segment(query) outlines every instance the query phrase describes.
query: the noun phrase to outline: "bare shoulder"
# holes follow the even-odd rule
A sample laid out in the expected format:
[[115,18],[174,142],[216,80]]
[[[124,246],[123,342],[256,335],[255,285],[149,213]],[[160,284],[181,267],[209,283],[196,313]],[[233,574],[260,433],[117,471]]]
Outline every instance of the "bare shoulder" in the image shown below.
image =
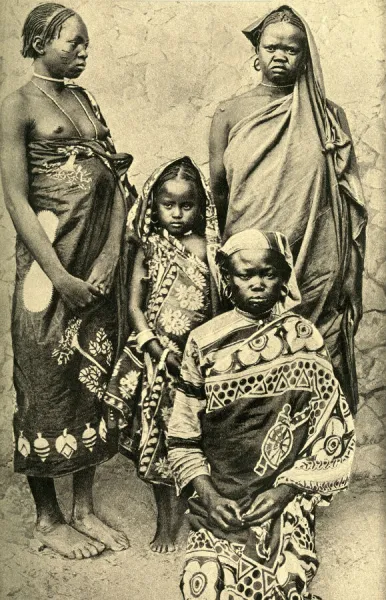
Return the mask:
[[261,105],[259,104],[265,104],[268,102],[262,96],[261,88],[257,87],[254,87],[240,94],[235,95],[219,103],[215,115],[218,119],[220,118],[227,123],[230,128],[241,119]]
[[184,239],[184,246],[193,254],[197,256],[204,262],[207,262],[207,255],[206,242],[205,238],[201,236],[196,234],[192,234]]
[[26,85],[16,90],[4,98],[0,108],[0,112],[2,120],[10,120],[26,121],[29,112],[30,94]]

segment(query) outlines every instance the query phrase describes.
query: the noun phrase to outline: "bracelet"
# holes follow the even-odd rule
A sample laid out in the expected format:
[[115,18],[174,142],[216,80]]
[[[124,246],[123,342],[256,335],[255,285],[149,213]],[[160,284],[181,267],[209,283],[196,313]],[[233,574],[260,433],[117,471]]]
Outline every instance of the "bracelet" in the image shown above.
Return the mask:
[[152,340],[157,339],[157,337],[151,329],[150,328],[142,331],[137,334],[136,338],[137,344],[140,349],[142,349],[145,344]]
[[158,366],[158,370],[163,370],[165,367],[167,357],[170,351],[170,349],[169,348],[165,348],[161,356]]

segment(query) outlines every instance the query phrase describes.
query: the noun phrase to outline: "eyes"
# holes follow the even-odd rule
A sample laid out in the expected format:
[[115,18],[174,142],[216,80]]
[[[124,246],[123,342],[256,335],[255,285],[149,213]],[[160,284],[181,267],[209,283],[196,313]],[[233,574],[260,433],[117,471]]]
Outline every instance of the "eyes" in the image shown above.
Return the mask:
[[[191,210],[196,206],[192,203],[187,202],[179,206],[182,210],[189,211]],[[175,203],[169,202],[162,202],[160,206],[161,206],[169,210],[171,210],[176,206]]]
[[276,270],[274,269],[268,268],[270,269],[265,269],[257,273],[253,271],[249,272],[241,273],[236,273],[234,276],[243,281],[248,281],[253,278],[257,275],[259,275],[261,279],[265,279],[272,280],[278,278],[278,274]]
[[76,46],[83,46],[83,47],[86,51],[89,47],[89,43],[88,41],[84,42],[83,39],[76,39],[68,41],[68,44],[72,50],[74,50],[78,47]]
[[[293,55],[297,55],[301,52],[300,48],[289,46],[288,46],[281,48],[281,49],[288,54]],[[265,45],[264,48],[267,52],[272,53],[273,53],[278,49],[280,49],[280,47],[272,44],[273,45]]]

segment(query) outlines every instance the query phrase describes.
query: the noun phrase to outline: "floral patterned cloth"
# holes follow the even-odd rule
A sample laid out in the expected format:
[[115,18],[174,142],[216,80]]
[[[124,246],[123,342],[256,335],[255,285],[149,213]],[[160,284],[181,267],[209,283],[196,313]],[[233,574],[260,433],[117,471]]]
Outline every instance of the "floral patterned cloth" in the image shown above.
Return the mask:
[[192,332],[187,343],[169,429],[169,458],[179,489],[186,488],[197,475],[210,475],[216,490],[223,496],[237,501],[241,510],[246,510],[260,493],[284,483],[298,488],[298,494],[279,517],[253,527],[225,533],[211,522],[198,495],[193,493],[189,501],[192,533],[189,539],[182,585],[185,600],[248,600],[298,600],[308,598],[308,585],[317,570],[314,536],[314,514],[316,504],[328,504],[334,494],[347,486],[354,452],[355,440],[352,416],[336,378],[322,337],[310,322],[290,312],[277,316],[263,326],[250,316],[236,309],[213,319]]
[[[106,441],[106,421],[102,415],[102,398],[117,350],[118,330],[124,319],[126,283],[123,256],[118,267],[113,289],[108,297],[99,299],[86,309],[73,312],[62,300],[21,239],[17,237],[16,252],[17,267],[12,322],[12,332],[14,355],[14,380],[17,397],[17,409],[14,417],[15,449],[15,470],[31,476],[50,477],[64,475],[103,461],[112,455]],[[122,200],[127,208],[135,200],[124,174],[132,160],[130,155],[116,153],[110,139],[103,141],[75,138],[29,142],[27,150],[29,174],[29,201],[61,262],[70,274],[85,280],[104,245],[109,231],[111,211],[116,188],[120,187]],[[87,96],[97,118],[104,123],[94,99],[84,90],[75,85],[78,93]]]
[[[149,326],[157,336],[162,346],[181,356],[190,331],[211,317],[216,306],[216,286],[213,279],[217,277],[214,267],[214,253],[219,241],[214,207],[209,190],[201,173],[194,164],[206,195],[206,215],[205,234],[207,242],[208,265],[186,249],[183,244],[165,230],[152,227],[151,214],[153,202],[152,189],[158,178],[170,162],[156,171],[145,185],[142,197],[137,202],[129,215],[129,233],[138,237],[144,252],[148,274],[149,292],[146,304],[145,315]],[[116,440],[121,452],[136,461],[139,477],[153,483],[174,484],[167,457],[166,434],[175,394],[175,381],[164,366],[155,363],[147,354],[140,351],[136,343],[136,336],[133,332],[129,337],[123,352],[116,365],[104,399],[117,418]],[[109,432],[113,439],[113,430]]]

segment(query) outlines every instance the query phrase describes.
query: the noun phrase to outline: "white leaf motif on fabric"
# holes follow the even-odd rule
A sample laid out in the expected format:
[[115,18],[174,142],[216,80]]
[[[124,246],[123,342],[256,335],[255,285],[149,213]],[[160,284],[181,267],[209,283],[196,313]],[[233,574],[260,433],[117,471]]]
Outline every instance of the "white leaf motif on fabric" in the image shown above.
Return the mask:
[[176,287],[176,295],[180,303],[181,308],[192,310],[197,310],[201,309],[204,305],[204,297],[201,291],[194,286],[188,286],[181,284]]
[[171,333],[175,335],[182,335],[188,331],[190,327],[190,319],[179,310],[165,309],[160,316],[160,320],[162,325],[167,333]]
[[128,399],[133,395],[136,389],[138,383],[139,375],[140,377],[140,372],[134,370],[129,372],[119,380],[119,390],[123,398]]
[[101,371],[98,367],[94,366],[90,366],[82,369],[79,374],[79,381],[85,385],[86,385],[87,389],[93,393],[96,393],[98,398],[101,399],[103,396],[105,390],[106,384],[102,384],[100,380]]

